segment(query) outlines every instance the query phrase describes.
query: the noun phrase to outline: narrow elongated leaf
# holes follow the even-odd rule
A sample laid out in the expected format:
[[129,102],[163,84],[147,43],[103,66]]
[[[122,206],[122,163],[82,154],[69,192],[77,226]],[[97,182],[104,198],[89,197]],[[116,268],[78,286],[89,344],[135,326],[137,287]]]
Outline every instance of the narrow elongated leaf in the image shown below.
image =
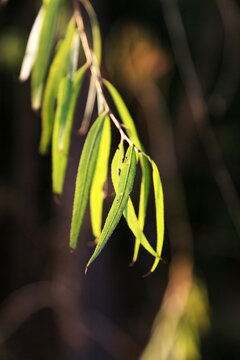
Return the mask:
[[32,106],[35,110],[39,109],[41,105],[42,95],[47,69],[54,33],[60,0],[49,0],[46,4],[46,11],[43,22],[40,36],[38,49],[35,63],[34,63],[31,81],[32,89]]
[[89,86],[88,94],[82,123],[80,129],[79,128],[79,133],[82,135],[86,134],[87,131],[89,126],[93,110],[96,98],[96,91],[95,78],[91,75]]
[[[129,137],[138,148],[142,151],[145,151],[139,139],[135,125],[133,120],[123,100],[115,87],[109,82],[110,81],[105,80],[103,81],[107,88],[115,104],[122,121],[126,127],[126,130]],[[140,191],[140,196],[138,214],[139,224],[142,231],[143,231],[145,222],[146,212],[148,202],[149,190],[150,178],[150,174],[149,163],[145,156],[140,156],[140,162],[142,174],[141,184]],[[134,251],[133,258],[133,264],[137,259],[139,251],[140,240],[136,238]]]
[[71,226],[70,243],[70,247],[75,250],[77,243],[78,237],[88,201],[89,193],[92,183],[96,165],[104,122],[105,114],[101,114],[92,126],[89,132],[85,142],[79,164],[78,172],[77,176],[75,192],[73,208],[72,222]]
[[100,145],[99,150],[99,154],[94,175],[93,181],[90,194],[90,207],[91,219],[93,234],[97,239],[100,236],[102,227],[102,215],[104,195],[103,187],[105,183],[107,178],[109,157],[111,141],[111,133],[110,118],[107,116],[104,123],[103,131]]
[[71,100],[72,94],[73,85],[72,80],[67,77],[62,79],[59,87],[59,91],[57,101],[57,108],[56,115],[54,123],[53,135],[52,146],[52,178],[53,194],[61,194],[64,180],[64,176],[67,158],[63,151],[60,153],[60,146],[66,126],[67,119]]
[[122,98],[116,88],[108,81],[104,79],[103,82],[107,88],[114,102],[121,119],[123,123],[126,127],[127,134],[137,147],[141,150],[143,150],[143,148],[138,136],[136,128],[133,120]]
[[60,151],[63,151],[63,145],[65,129],[66,129],[67,119],[71,101],[73,88],[73,80],[68,77],[66,77],[61,80],[57,102],[58,103],[56,115],[56,120],[59,124],[59,130],[58,147]]
[[45,5],[42,5],[36,18],[29,36],[23,61],[21,68],[20,74],[19,78],[21,82],[27,80],[31,72],[33,65],[35,61],[38,48],[40,35],[45,14]]
[[[151,255],[156,256],[157,256],[157,254],[149,243],[140,227],[131,198],[129,198],[127,205],[123,213],[123,214],[130,229],[142,245]],[[122,167],[123,152],[122,151],[123,147],[121,144],[120,147],[115,153],[112,163],[111,169],[112,179],[114,187],[116,193],[118,193],[118,191],[119,179]]]
[[[150,174],[149,163],[145,156],[144,157],[141,153],[139,154],[140,158],[140,162],[142,173],[141,183],[140,190],[139,211],[138,214],[139,224],[142,231],[143,231],[145,222],[146,213],[148,201],[149,192],[150,180]],[[135,240],[135,244],[133,258],[132,263],[136,262],[138,256],[140,244],[140,239],[136,238]]]
[[154,161],[152,161],[152,172],[154,191],[155,202],[156,214],[157,237],[157,242],[156,251],[159,256],[159,258],[155,258],[154,264],[153,265],[151,269],[152,273],[156,268],[161,258],[164,236],[164,202],[162,185],[158,169]]
[[73,82],[73,88],[71,101],[67,120],[66,124],[66,128],[63,134],[62,142],[61,142],[60,146],[60,150],[64,152],[67,156],[70,140],[72,127],[74,116],[75,109],[78,96],[86,73],[87,68],[84,64],[74,75]]
[[123,164],[124,152],[124,146],[122,141],[121,141],[114,155],[111,166],[111,173],[112,181],[116,195],[119,191],[119,180],[122,169]]
[[80,38],[79,33],[80,32],[76,31],[73,38],[71,50],[70,55],[70,60],[68,68],[68,76],[71,78],[73,78],[75,73],[77,69],[78,63],[79,54],[80,42]]
[[92,262],[93,262],[100,253],[111,235],[119,222],[124,210],[125,210],[132,189],[135,176],[136,168],[136,155],[135,150],[133,146],[129,146],[129,147],[126,153],[119,180],[118,191],[116,195],[108,215],[105,222],[103,229],[94,252],[87,265],[88,268]]
[[42,119],[42,130],[39,150],[41,154],[45,154],[48,150],[51,139],[54,118],[55,108],[55,102],[57,95],[60,82],[63,77],[66,76],[68,70],[70,58],[70,51],[73,37],[75,33],[75,24],[74,19],[71,19],[68,26],[66,33],[65,38],[60,44],[53,61],[50,69],[44,93],[42,109],[41,115]]
[[59,90],[57,106],[56,117],[54,123],[52,147],[52,185],[54,194],[61,194],[63,187],[66,170],[68,159],[69,150],[71,134],[75,108],[77,99],[83,80],[86,71],[86,67],[84,66],[75,73],[73,81],[69,78],[64,78],[61,82]]

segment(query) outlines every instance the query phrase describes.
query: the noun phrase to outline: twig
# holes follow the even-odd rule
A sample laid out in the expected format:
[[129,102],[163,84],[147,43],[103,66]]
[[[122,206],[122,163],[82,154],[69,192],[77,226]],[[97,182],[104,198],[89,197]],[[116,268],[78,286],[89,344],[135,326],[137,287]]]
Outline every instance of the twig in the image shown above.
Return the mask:
[[87,63],[88,61],[91,65],[90,66],[90,70],[95,80],[95,84],[97,92],[99,95],[101,99],[104,106],[113,122],[119,131],[122,139],[128,141],[129,145],[133,145],[135,146],[133,143],[127,136],[122,129],[121,125],[117,119],[112,112],[103,93],[102,87],[100,81],[97,70],[94,64],[92,52],[89,46],[89,44],[85,30],[83,22],[83,20],[78,0],[73,0],[74,12],[75,19],[82,43],[83,49],[86,57]]
[[214,132],[210,124],[208,110],[203,96],[201,87],[192,59],[189,47],[187,41],[184,27],[176,0],[159,0],[161,1],[166,22],[172,43],[172,46],[176,62],[179,69],[186,92],[188,100],[195,124],[206,153],[212,168],[215,179],[239,237],[240,237],[240,205],[237,192],[234,185],[230,174],[223,160],[222,153]]

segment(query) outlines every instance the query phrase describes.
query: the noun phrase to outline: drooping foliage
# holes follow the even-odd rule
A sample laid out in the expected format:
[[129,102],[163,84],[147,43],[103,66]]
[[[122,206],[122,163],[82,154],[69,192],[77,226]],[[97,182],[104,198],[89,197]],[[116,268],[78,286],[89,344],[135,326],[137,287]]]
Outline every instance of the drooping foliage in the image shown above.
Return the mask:
[[[102,79],[100,70],[101,66],[102,48],[100,31],[96,15],[88,0],[74,1],[74,13],[67,26],[64,37],[58,42],[54,53],[53,48],[55,36],[55,28],[58,18],[61,0],[45,0],[42,4],[30,34],[20,75],[22,81],[26,80],[31,73],[32,105],[34,111],[41,108],[42,130],[39,150],[42,155],[47,154],[51,145],[52,157],[52,182],[53,194],[62,195],[69,155],[70,143],[75,109],[86,71],[90,73],[89,88],[82,125],[80,129],[81,134],[87,133],[78,168],[73,206],[72,221],[70,235],[70,248],[76,248],[87,205],[90,198],[90,209],[93,234],[96,240],[96,248],[87,265],[87,269],[100,253],[112,234],[123,215],[130,229],[135,237],[135,245],[133,257],[133,263],[137,260],[140,244],[154,257],[154,262],[150,272],[153,272],[161,259],[164,233],[164,215],[163,194],[160,176],[156,165],[146,153],[140,140],[133,120],[123,100],[117,90],[109,81]],[[111,120],[118,129],[121,137],[120,144],[111,162],[111,174],[115,195],[112,205],[103,225],[103,204],[105,196],[104,186],[107,181],[110,157],[111,139]],[[145,222],[151,178],[151,172],[152,168],[152,181],[154,189],[157,233],[156,250],[149,243],[143,231]],[[133,188],[136,169],[139,162],[141,170],[141,181],[138,211],[137,216],[130,195]],[[89,17],[92,32],[91,45],[84,30],[84,26],[79,7],[83,5]],[[110,109],[104,94],[106,88],[117,110],[120,120],[119,122]],[[97,100],[98,117],[93,123],[88,131],[95,101]],[[86,60],[85,64],[80,64],[81,52],[85,55]],[[53,60],[48,64],[53,52]]]

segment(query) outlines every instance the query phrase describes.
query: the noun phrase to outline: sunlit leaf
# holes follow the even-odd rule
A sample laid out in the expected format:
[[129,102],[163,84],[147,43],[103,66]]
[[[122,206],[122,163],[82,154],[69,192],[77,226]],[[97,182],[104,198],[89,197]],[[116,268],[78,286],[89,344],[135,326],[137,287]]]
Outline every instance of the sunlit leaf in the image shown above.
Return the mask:
[[80,41],[80,37],[78,31],[76,31],[73,38],[70,55],[70,59],[67,72],[69,77],[72,78],[73,78],[75,73],[77,69],[79,55]]
[[[145,151],[139,139],[135,125],[133,120],[123,100],[115,87],[109,82],[110,81],[105,80],[103,81],[107,88],[114,102],[122,121],[126,128],[127,133],[129,137],[138,148],[142,151]],[[150,175],[149,163],[145,156],[140,156],[140,162],[142,174],[141,184],[140,191],[140,197],[138,213],[138,217],[141,230],[143,231],[144,227],[148,200],[149,193]],[[136,238],[135,243],[133,258],[133,264],[137,259],[139,251],[140,240]]]
[[90,80],[88,94],[82,123],[80,129],[79,128],[79,133],[82,135],[86,134],[87,131],[89,126],[93,110],[96,98],[96,88],[95,79],[92,75],[90,78]]
[[52,185],[54,194],[61,194],[62,192],[64,181],[68,158],[71,135],[72,125],[73,125],[74,113],[78,96],[83,80],[86,71],[86,67],[84,66],[75,73],[73,80],[67,77],[62,80],[60,85],[58,97],[56,116],[54,123],[52,147]]
[[103,208],[104,192],[103,188],[107,178],[109,157],[111,140],[111,133],[110,118],[107,116],[105,120],[103,130],[96,167],[90,194],[90,205],[91,219],[93,234],[97,239],[100,236],[102,227],[102,214]]
[[57,108],[56,115],[54,123],[53,135],[52,146],[52,169],[53,193],[57,194],[61,194],[63,185],[64,177],[64,170],[66,165],[65,154],[60,152],[59,145],[62,139],[64,131],[66,127],[66,123],[69,109],[71,100],[73,84],[71,78],[66,77],[61,80],[59,88],[58,96],[57,101]]
[[23,61],[22,64],[19,78],[22,82],[23,81],[27,80],[31,72],[33,65],[35,61],[39,43],[39,39],[45,14],[45,5],[42,5],[36,18],[29,36]]
[[162,251],[164,236],[164,201],[162,185],[158,169],[154,161],[152,161],[152,174],[154,190],[155,204],[156,215],[157,237],[157,242],[156,251],[159,256],[159,258],[155,258],[154,264],[153,265],[151,269],[152,273],[156,268],[160,260],[161,255]]
[[124,210],[125,210],[132,189],[135,176],[136,168],[136,155],[135,151],[134,146],[129,146],[125,156],[119,180],[118,191],[116,195],[110,210],[107,217],[101,234],[94,252],[87,265],[88,268],[92,262],[93,262],[100,253],[111,235],[119,222]]
[[76,104],[78,96],[79,93],[83,82],[84,77],[86,73],[87,68],[84,64],[74,75],[73,80],[73,87],[71,100],[65,129],[62,135],[61,140],[59,146],[60,151],[62,151],[66,154],[68,154],[68,149],[70,140],[71,132]]
[[41,104],[42,96],[47,69],[51,50],[57,17],[60,0],[49,0],[46,4],[46,11],[43,22],[39,39],[39,44],[35,62],[33,68],[31,80],[32,90],[32,107],[36,110],[40,108]]
[[[133,233],[135,237],[139,239],[139,241],[142,245],[148,252],[154,256],[157,256],[157,254],[149,243],[144,234],[141,228],[137,217],[135,211],[131,198],[129,198],[127,205],[123,213],[123,214],[130,229]],[[114,187],[116,193],[118,193],[119,179],[122,167],[123,151],[123,146],[124,145],[120,144],[120,148],[116,151],[114,156],[113,159],[111,169],[112,179]]]
[[79,165],[77,176],[75,192],[74,199],[72,221],[71,227],[70,242],[70,246],[73,250],[76,248],[78,237],[88,201],[89,194],[92,182],[99,153],[99,149],[105,116],[105,114],[101,114],[92,126],[89,132],[85,142],[80,160]]
[[53,124],[55,113],[55,103],[58,91],[59,85],[61,80],[67,73],[69,65],[70,57],[70,50],[72,45],[72,41],[75,31],[75,24],[74,19],[71,19],[68,26],[66,33],[65,38],[60,44],[53,61],[50,69],[44,93],[42,109],[41,116],[42,114],[42,130],[40,144],[40,153],[45,154],[48,150],[51,139],[52,133]]

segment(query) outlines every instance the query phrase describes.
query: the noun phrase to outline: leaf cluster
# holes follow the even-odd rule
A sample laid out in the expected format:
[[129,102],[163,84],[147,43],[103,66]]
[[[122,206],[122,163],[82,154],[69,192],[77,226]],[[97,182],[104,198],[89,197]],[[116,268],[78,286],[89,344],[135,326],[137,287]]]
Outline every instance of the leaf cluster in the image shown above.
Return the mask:
[[[122,98],[114,86],[108,81],[101,78],[100,68],[101,64],[101,37],[98,23],[95,12],[88,0],[81,0],[81,6],[84,6],[90,21],[92,33],[92,43],[91,48],[84,29],[84,25],[80,28],[77,19],[81,14],[76,7],[80,5],[75,1],[75,11],[67,26],[64,37],[57,43],[53,59],[49,66],[56,26],[61,0],[44,0],[30,33],[20,74],[20,80],[24,81],[31,75],[32,109],[41,111],[42,126],[39,150],[42,155],[47,154],[51,145],[52,159],[52,189],[54,194],[62,194],[68,160],[72,128],[76,105],[86,72],[89,71],[91,76],[82,124],[79,132],[87,134],[77,172],[70,237],[70,248],[76,248],[87,204],[90,198],[91,221],[93,234],[96,240],[96,248],[87,265],[87,269],[100,253],[112,234],[123,215],[130,229],[135,237],[135,244],[133,258],[133,264],[137,259],[141,244],[154,258],[154,262],[150,272],[155,270],[161,258],[164,233],[164,214],[162,185],[157,166],[149,156],[145,154],[144,149],[139,139],[134,122]],[[120,143],[111,162],[111,174],[115,195],[114,199],[104,224],[102,224],[104,193],[104,186],[107,181],[111,143],[111,119],[117,127],[121,135]],[[147,208],[151,175],[154,189],[156,212],[157,236],[156,250],[153,249],[143,232]],[[130,196],[133,187],[136,169],[139,162],[142,175],[138,211],[137,215]],[[115,118],[106,101],[103,91],[106,87],[116,107],[121,123]],[[97,99],[98,116],[88,131],[89,122]],[[85,53],[86,61],[82,66],[79,60],[81,51]],[[129,145],[125,152],[124,144]]]

